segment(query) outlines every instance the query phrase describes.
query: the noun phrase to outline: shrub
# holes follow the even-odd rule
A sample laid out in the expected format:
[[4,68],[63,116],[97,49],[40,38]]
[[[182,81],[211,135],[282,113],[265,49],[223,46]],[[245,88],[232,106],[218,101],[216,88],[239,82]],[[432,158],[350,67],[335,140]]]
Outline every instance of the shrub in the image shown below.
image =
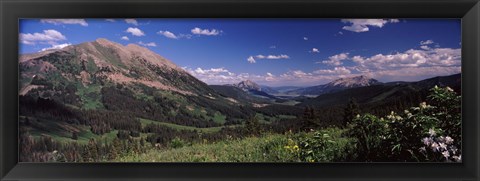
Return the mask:
[[367,114],[362,116],[358,115],[349,126],[348,135],[356,139],[356,147],[359,155],[358,160],[365,161],[460,161],[461,159],[461,142],[461,123],[460,98],[450,87],[442,88],[435,86],[428,97],[431,105],[424,102],[420,103],[418,107],[413,107],[408,110],[405,110],[403,114],[398,114],[392,111],[385,119]]

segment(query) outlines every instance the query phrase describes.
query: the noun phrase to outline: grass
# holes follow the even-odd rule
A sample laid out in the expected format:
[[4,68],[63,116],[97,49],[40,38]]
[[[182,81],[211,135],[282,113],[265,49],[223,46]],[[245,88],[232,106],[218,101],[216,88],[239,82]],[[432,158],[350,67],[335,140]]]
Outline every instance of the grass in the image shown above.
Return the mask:
[[82,100],[83,104],[82,108],[85,109],[97,109],[102,108],[104,107],[100,100],[101,100],[101,90],[102,86],[101,85],[94,84],[84,87],[83,85],[77,86],[78,91],[77,92],[77,93],[80,97]]
[[116,159],[115,162],[289,162],[294,161],[294,155],[284,148],[288,141],[287,135],[273,134],[260,137],[250,137],[243,139],[239,139],[227,140],[214,143],[201,143],[190,146],[174,149],[166,149],[164,150],[152,149],[143,154],[132,154],[122,157]]
[[[68,124],[68,123],[49,120],[43,119],[38,119],[41,120],[37,122],[35,118],[29,118],[31,123],[28,127],[29,133],[36,139],[40,138],[42,135],[49,136],[54,140],[62,143],[75,142],[82,144],[87,144],[90,138],[92,138],[96,140],[104,142],[104,141],[109,142],[113,141],[119,131],[115,130],[105,134],[101,135],[97,135],[92,133],[89,126],[78,125]],[[77,132],[78,136],[77,140],[71,139],[73,131]],[[21,117],[22,119],[26,117]]]
[[153,123],[154,124],[166,126],[174,129],[181,130],[185,130],[192,131],[196,130],[200,132],[207,133],[212,133],[220,131],[223,127],[217,127],[201,128],[193,127],[189,126],[179,125],[171,123],[162,122],[146,119],[140,118],[140,123],[141,121],[142,126]]

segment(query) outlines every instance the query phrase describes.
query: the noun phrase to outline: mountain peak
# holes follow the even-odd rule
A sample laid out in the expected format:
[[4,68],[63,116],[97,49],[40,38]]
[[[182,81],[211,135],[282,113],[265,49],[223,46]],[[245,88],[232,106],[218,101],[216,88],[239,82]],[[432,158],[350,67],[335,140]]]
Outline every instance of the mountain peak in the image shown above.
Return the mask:
[[256,83],[252,81],[247,79],[247,80],[242,81],[237,84],[232,85],[236,87],[237,87],[245,91],[250,90],[254,90],[261,91],[261,87]]
[[381,83],[377,80],[364,75],[361,75],[359,76],[345,78],[341,78],[333,81],[327,84],[328,85],[334,86],[338,86],[350,88],[355,87],[360,87],[374,85]]

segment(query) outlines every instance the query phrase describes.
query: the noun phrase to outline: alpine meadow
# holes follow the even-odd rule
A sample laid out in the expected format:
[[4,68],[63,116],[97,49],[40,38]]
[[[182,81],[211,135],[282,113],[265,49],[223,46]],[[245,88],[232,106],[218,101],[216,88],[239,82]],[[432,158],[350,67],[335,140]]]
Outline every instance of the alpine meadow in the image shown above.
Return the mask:
[[459,19],[20,19],[19,46],[19,162],[462,162],[461,69],[461,31]]

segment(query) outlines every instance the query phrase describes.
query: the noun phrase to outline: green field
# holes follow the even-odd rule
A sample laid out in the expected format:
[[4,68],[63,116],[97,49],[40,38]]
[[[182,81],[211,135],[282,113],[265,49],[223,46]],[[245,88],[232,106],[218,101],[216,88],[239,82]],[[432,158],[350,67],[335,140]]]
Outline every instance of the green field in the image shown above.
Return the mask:
[[152,123],[154,124],[166,126],[172,128],[179,130],[183,130],[194,131],[194,130],[205,133],[212,133],[220,131],[223,127],[224,126],[218,127],[200,128],[188,126],[173,124],[174,123],[170,123],[155,121],[147,119],[140,118],[140,123],[141,121],[142,126],[145,126]]

